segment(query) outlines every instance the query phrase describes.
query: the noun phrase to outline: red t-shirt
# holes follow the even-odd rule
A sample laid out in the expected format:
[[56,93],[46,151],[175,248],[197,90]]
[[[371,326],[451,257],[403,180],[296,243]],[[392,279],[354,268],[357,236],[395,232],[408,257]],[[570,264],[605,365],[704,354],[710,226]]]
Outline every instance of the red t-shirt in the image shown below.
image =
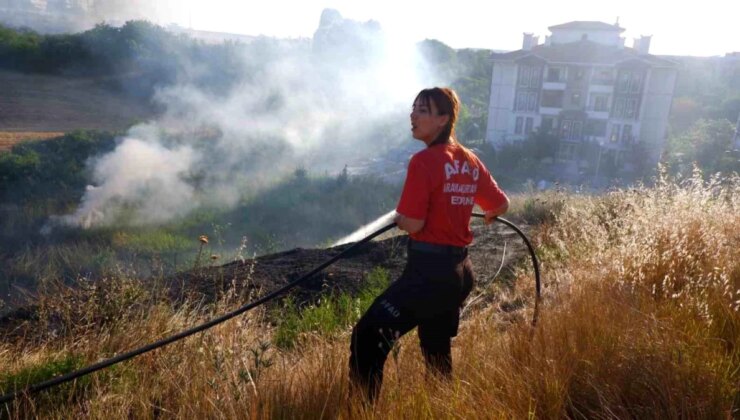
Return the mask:
[[458,144],[443,144],[429,147],[415,154],[410,161],[402,194],[396,212],[410,218],[425,220],[423,228],[419,232],[409,235],[412,239],[431,243],[458,246],[465,246],[471,243],[473,238],[469,224],[474,204],[478,204],[484,210],[490,210],[498,207],[507,199],[478,157]]

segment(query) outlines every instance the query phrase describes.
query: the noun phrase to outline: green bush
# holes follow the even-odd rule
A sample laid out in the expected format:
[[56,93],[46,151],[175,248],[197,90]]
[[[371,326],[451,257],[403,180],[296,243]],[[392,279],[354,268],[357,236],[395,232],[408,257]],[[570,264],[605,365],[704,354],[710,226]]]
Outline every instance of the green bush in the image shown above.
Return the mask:
[[10,153],[0,154],[0,201],[19,205],[40,200],[50,199],[62,202],[78,201],[90,179],[87,162],[92,157],[112,150],[115,144],[115,133],[88,131],[76,131],[55,139],[20,143],[13,148]]
[[276,317],[280,320],[273,339],[275,345],[280,348],[285,349],[293,348],[299,341],[302,335],[310,333],[317,334],[324,337],[331,337],[351,326],[358,321],[361,315],[367,310],[374,300],[390,283],[388,273],[385,269],[377,267],[368,274],[361,290],[354,296],[348,293],[342,293],[321,299],[318,303],[301,308],[292,298],[286,298]]
[[13,184],[22,183],[34,177],[39,170],[41,158],[38,153],[32,150],[20,150],[16,153],[8,153],[0,154],[0,188],[0,194],[5,189],[10,188]]
[[[8,373],[0,373],[0,394],[3,394],[16,391],[20,391],[27,387],[71,372],[84,367],[84,361],[81,356],[68,353],[56,358],[45,361],[39,364],[23,368],[16,372]],[[86,389],[90,382],[89,376],[87,376],[50,389],[44,392],[44,396],[52,403],[63,403],[70,400],[82,390]]]
[[520,211],[515,211],[515,215],[519,217],[528,223],[532,224],[553,223],[564,207],[566,198],[565,194],[557,191],[550,191],[540,194],[528,194]]
[[706,119],[699,119],[684,132],[680,135],[669,137],[664,160],[670,171],[675,174],[679,173],[686,176],[690,175],[695,165],[708,175],[720,172],[727,174],[734,172],[740,172],[740,153],[733,150],[733,142],[734,128],[732,123],[725,119],[710,120]]

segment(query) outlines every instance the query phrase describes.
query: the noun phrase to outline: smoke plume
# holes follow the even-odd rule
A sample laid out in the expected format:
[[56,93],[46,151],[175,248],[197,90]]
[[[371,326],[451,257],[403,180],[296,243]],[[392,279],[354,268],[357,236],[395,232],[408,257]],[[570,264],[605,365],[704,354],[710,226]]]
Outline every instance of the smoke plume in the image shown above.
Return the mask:
[[387,39],[376,22],[361,23],[344,19],[335,11],[325,11],[312,42],[298,41],[263,40],[265,48],[244,48],[242,78],[227,94],[217,94],[187,82],[159,90],[155,100],[166,109],[161,118],[132,128],[112,152],[93,161],[94,185],[89,186],[76,212],[59,219],[70,225],[87,227],[117,224],[144,225],[166,222],[202,207],[227,208],[236,205],[244,194],[265,187],[299,167],[311,172],[334,173],[356,158],[373,156],[391,146],[410,141],[408,115],[413,97],[431,79],[418,71],[422,67],[414,45]]

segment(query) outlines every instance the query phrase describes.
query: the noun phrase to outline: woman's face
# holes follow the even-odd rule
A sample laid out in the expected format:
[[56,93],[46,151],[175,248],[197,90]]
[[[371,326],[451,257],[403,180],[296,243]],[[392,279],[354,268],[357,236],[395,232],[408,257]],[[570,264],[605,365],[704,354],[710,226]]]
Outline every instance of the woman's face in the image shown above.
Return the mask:
[[420,96],[413,105],[410,117],[412,134],[414,138],[425,142],[427,145],[434,141],[442,130],[449,119],[449,115],[438,115],[436,105],[433,100],[429,99],[428,105]]

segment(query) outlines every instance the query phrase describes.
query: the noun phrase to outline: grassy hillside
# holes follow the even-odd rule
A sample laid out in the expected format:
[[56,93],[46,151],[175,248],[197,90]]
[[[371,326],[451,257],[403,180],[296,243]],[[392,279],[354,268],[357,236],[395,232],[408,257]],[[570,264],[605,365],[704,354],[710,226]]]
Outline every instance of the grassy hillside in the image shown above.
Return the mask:
[[[524,264],[512,274],[472,292],[476,304],[466,310],[460,333],[454,344],[455,373],[452,382],[442,382],[426,375],[414,334],[403,338],[386,365],[386,381],[378,404],[370,408],[348,398],[347,364],[350,324],[360,314],[345,319],[339,333],[323,334],[319,328],[302,330],[302,345],[290,350],[275,348],[276,326],[263,322],[268,314],[256,311],[204,333],[70,385],[3,407],[7,417],[174,418],[296,418],[730,418],[739,415],[740,401],[740,178],[705,180],[698,176],[682,181],[659,180],[655,187],[614,191],[598,197],[558,193],[518,198],[514,211],[521,217],[541,221],[533,235],[543,262],[545,296],[539,324],[533,329],[529,326],[532,304],[531,274]],[[41,308],[65,309],[69,317],[40,318],[36,334],[0,343],[0,388],[6,389],[78,367],[180,330],[237,305],[238,289],[210,307],[193,304],[175,309],[165,301],[142,307],[144,289],[133,278],[69,293],[42,293]]]

